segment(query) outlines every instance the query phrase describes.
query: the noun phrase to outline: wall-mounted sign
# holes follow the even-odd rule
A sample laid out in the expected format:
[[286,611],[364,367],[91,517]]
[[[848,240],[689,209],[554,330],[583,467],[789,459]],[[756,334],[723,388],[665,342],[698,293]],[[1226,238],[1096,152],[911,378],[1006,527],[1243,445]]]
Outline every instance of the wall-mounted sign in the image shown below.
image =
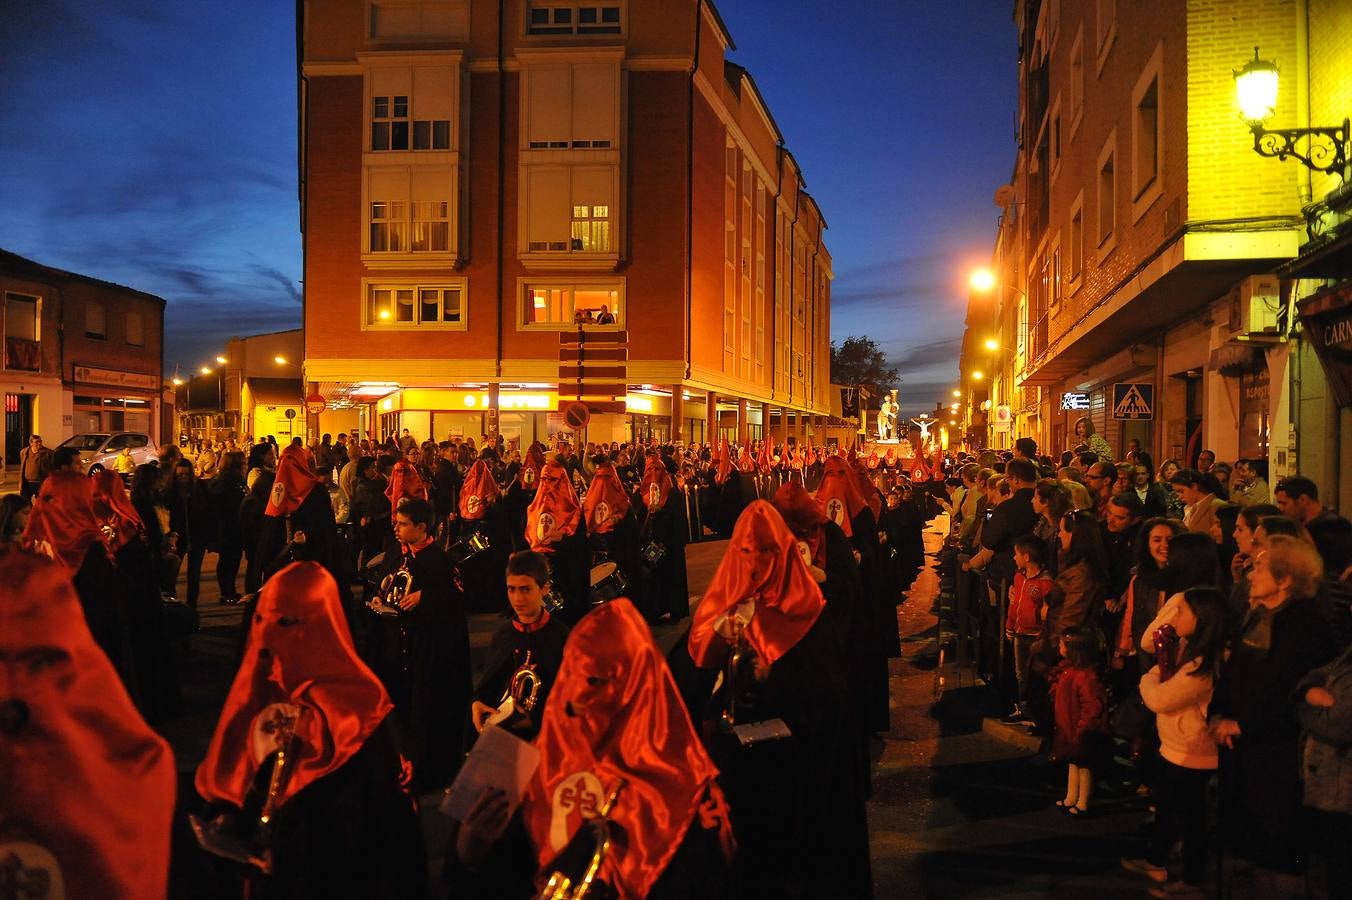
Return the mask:
[[1064,411],[1088,411],[1090,408],[1090,396],[1088,392],[1063,392],[1061,399],[1061,409]]
[[156,376],[149,374],[124,372],[96,367],[75,364],[73,374],[73,378],[76,382],[124,387],[153,391],[159,387],[159,380]]
[[1153,420],[1153,383],[1117,383],[1113,385],[1112,405],[1112,418],[1131,420]]
[[995,406],[995,412],[992,423],[993,430],[999,432],[1006,432],[1010,430],[1012,418],[1012,411],[1010,405],[1001,405]]
[[318,415],[324,412],[327,405],[323,396],[317,393],[306,396],[305,403],[307,412],[311,415]]

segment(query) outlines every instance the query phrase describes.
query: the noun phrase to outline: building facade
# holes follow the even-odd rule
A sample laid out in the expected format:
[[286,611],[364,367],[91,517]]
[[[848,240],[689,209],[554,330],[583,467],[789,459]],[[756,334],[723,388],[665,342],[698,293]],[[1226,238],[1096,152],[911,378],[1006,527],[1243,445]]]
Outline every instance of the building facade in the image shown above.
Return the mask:
[[[531,0],[309,0],[301,5],[301,204],[305,254],[304,371],[307,392],[326,401],[311,431],[361,430],[378,436],[408,427],[418,437],[501,433],[528,442],[562,429],[557,414],[570,396],[590,399],[592,440],[714,440],[717,435],[807,434],[810,418],[828,415],[831,258],[822,240],[826,224],[749,73],[726,58],[734,44],[713,6],[704,0],[611,0],[589,3]],[[574,348],[580,327],[595,351]]]
[[4,297],[4,355],[0,391],[5,396],[4,465],[15,466],[30,434],[38,433],[51,448],[74,433],[128,430],[148,433],[153,440],[161,440],[164,299],[141,291],[48,266],[5,251],[0,251],[0,292]]
[[1188,465],[1204,447],[1224,459],[1266,457],[1274,479],[1301,469],[1330,485],[1318,450],[1301,433],[1316,424],[1299,410],[1302,395],[1321,392],[1318,365],[1310,365],[1298,325],[1292,281],[1280,269],[1297,255],[1307,232],[1303,208],[1311,200],[1307,169],[1255,154],[1253,137],[1239,115],[1233,74],[1260,48],[1289,74],[1274,117],[1291,124],[1307,118],[1317,18],[1333,15],[1338,3],[1319,0],[1241,0],[1221,6],[1200,0],[1159,4],[1149,12],[1111,0],[1025,0],[1014,8],[1021,39],[1019,145],[1012,181],[996,193],[1002,212],[992,263],[997,287],[970,295],[962,364],[968,435],[973,442],[999,447],[1026,433],[1054,453],[1074,446],[1074,420],[1087,415],[1120,457],[1134,439],[1158,462],[1170,457]]
[[180,438],[223,440],[227,438],[246,443],[273,435],[283,446],[296,436],[309,441],[302,374],[303,334],[300,328],[229,339],[217,361],[217,366],[178,381],[176,385]]

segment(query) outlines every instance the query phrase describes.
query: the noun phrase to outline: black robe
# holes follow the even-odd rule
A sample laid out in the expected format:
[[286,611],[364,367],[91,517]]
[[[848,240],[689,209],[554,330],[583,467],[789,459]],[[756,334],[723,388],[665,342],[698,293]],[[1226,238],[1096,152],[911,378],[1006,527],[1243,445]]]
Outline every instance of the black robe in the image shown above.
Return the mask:
[[887,658],[893,652],[900,654],[900,642],[895,606],[887,599],[889,588],[885,583],[885,574],[881,570],[881,553],[876,524],[871,508],[866,505],[851,520],[853,548],[860,553],[860,568],[866,599],[872,611],[869,636],[861,650],[869,667],[868,691],[861,699],[861,714],[873,732],[885,732],[890,729],[889,676]]
[[155,561],[143,537],[138,534],[115,554],[116,577],[123,600],[129,632],[128,645],[139,691],[138,708],[152,726],[182,713],[183,704],[174,643],[169,632],[159,592]]
[[640,518],[639,539],[640,550],[654,540],[665,548],[665,554],[655,566],[643,563],[640,568],[642,606],[637,608],[652,622],[668,614],[674,622],[689,616],[690,606],[685,555],[685,548],[688,538],[683,495],[673,487],[669,492],[666,502],[660,509],[652,511],[636,495],[630,507],[638,509]]
[[[427,866],[423,840],[413,805],[399,787],[400,763],[387,720],[342,767],[304,788],[277,811],[272,825],[273,874],[268,877],[254,871],[249,876],[248,897],[259,900],[309,898],[316,900],[423,897],[427,888]],[[257,822],[272,770],[271,761],[261,766],[239,820]]]
[[367,612],[370,627],[362,656],[384,685],[394,705],[401,753],[414,764],[414,783],[418,790],[432,790],[447,784],[459,767],[463,736],[472,694],[468,629],[461,594],[454,584],[445,552],[434,542],[411,556],[387,558],[381,572],[394,573],[406,557],[412,577],[412,591],[422,591],[419,605],[394,617]]
[[569,628],[559,617],[550,616],[543,626],[531,631],[521,630],[515,621],[504,622],[494,634],[490,642],[484,674],[475,690],[474,699],[491,706],[499,706],[508,690],[511,678],[526,659],[528,653],[540,680],[539,691],[534,705],[519,728],[512,731],[530,741],[538,734],[548,696],[556,680]]
[[457,573],[463,586],[467,609],[477,612],[503,612],[509,609],[506,597],[505,574],[508,557],[513,551],[512,539],[507,527],[508,513],[500,501],[488,505],[480,519],[461,519],[458,537],[462,541],[477,533],[481,533],[489,540],[489,548],[458,567]]
[[[830,619],[824,613],[809,631],[788,653],[774,663],[762,685],[757,717],[779,717],[790,728],[792,736],[744,747],[717,727],[717,719],[726,705],[721,688],[699,717],[704,722],[711,755],[720,772],[738,845],[734,880],[743,898],[836,897],[866,898],[872,895],[865,793],[855,732],[851,723],[845,663]],[[689,665],[673,660],[673,670],[690,674]],[[684,640],[674,654],[687,654]]]
[[550,549],[544,553],[549,563],[552,589],[562,598],[564,606],[562,616],[568,624],[576,624],[591,608],[589,585],[591,555],[585,525],[580,516],[575,532],[550,545]]

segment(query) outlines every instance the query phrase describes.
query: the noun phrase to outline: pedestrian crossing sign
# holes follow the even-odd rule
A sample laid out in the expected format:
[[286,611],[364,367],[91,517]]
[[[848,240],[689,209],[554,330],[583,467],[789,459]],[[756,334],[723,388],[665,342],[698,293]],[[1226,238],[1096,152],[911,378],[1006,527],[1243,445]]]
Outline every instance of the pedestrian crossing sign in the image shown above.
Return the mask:
[[1112,418],[1132,420],[1153,420],[1153,383],[1116,383],[1113,387],[1113,399]]

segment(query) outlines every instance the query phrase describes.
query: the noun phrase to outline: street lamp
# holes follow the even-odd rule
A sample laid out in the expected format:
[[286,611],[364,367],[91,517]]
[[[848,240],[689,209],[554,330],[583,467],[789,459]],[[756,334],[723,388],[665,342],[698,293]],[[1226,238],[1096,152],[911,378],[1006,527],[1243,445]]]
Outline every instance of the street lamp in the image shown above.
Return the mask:
[[984,348],[989,351],[995,351],[1000,349],[1000,345],[997,339],[989,338],[984,341]]
[[978,370],[974,370],[971,374],[972,379],[978,381],[983,379],[984,375],[982,371]]
[[227,361],[226,357],[219,355],[216,358],[216,362],[220,365],[226,365]]
[[[1240,69],[1233,72],[1241,115],[1253,134],[1255,153],[1284,161],[1288,156],[1296,158],[1312,170],[1346,177],[1347,152],[1352,129],[1346,117],[1339,127],[1318,127],[1287,129],[1267,129],[1264,124],[1275,113],[1279,84],[1279,73],[1275,62],[1261,59],[1256,46],[1253,58]],[[1297,141],[1309,138],[1308,150],[1304,154],[1297,149]]]
[[287,365],[288,363],[287,359],[284,356],[278,355],[273,358],[276,365]]
[[970,286],[975,290],[982,293],[988,292],[996,286],[996,276],[989,268],[978,268],[971,273],[969,281]]
[[210,375],[213,371],[207,366],[201,366],[200,373],[204,376]]

